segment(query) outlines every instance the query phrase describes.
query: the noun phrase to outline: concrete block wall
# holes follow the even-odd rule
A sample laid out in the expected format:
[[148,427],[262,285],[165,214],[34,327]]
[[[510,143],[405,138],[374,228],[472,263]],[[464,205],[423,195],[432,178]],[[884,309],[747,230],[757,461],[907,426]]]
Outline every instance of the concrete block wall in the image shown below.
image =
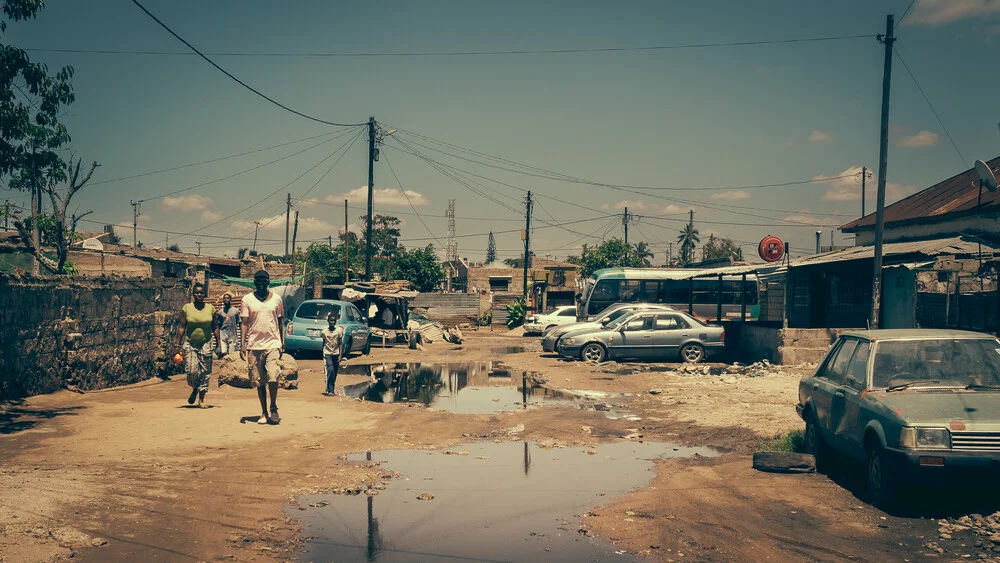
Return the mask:
[[143,279],[23,278],[0,276],[0,401],[50,392],[72,385],[84,390],[91,390],[138,382],[157,375],[164,366],[165,353],[176,329],[176,312],[189,300],[190,282],[182,279]]
[[795,365],[805,363],[819,363],[825,356],[830,346],[841,334],[859,329],[787,329],[748,325],[740,327],[740,341],[738,347],[743,357],[748,361],[758,361],[764,359],[776,364]]

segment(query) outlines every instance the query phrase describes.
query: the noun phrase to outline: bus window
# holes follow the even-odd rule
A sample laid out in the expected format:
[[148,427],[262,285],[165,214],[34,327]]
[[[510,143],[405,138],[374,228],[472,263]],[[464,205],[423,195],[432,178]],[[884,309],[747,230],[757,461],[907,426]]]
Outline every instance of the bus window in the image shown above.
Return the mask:
[[665,296],[662,290],[662,282],[658,281],[647,280],[642,282],[642,288],[641,301],[651,303],[661,303],[665,302]]
[[622,282],[622,290],[620,296],[620,302],[635,302],[640,300],[640,293],[639,295],[640,283],[638,280],[626,280]]
[[621,280],[601,280],[596,284],[590,298],[599,300],[603,302],[615,302],[619,301]]

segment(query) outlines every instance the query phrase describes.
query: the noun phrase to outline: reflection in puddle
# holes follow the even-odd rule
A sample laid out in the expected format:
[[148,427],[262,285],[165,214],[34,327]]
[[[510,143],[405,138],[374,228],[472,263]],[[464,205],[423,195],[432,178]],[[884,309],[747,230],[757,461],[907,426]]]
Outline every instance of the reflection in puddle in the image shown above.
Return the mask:
[[312,561],[502,561],[585,561],[600,560],[626,561],[630,558],[614,554],[614,547],[588,537],[583,516],[587,508],[648,484],[653,459],[663,457],[717,456],[710,448],[686,448],[664,443],[619,442],[594,448],[544,449],[526,442],[465,444],[448,451],[456,455],[420,450],[400,450],[369,453],[362,458],[381,462],[384,468],[403,473],[375,496],[309,495],[296,499],[306,510],[292,515],[302,517],[307,541],[303,560]]
[[523,346],[508,346],[506,347],[496,347],[491,350],[494,355],[510,355],[523,353],[527,351],[527,348]]
[[522,373],[514,374],[500,362],[488,361],[467,363],[434,363],[430,364],[404,363],[346,366],[340,373],[367,376],[370,381],[344,386],[346,396],[374,402],[414,402],[430,407],[463,414],[484,414],[525,407],[542,403],[562,402],[567,403],[582,400],[579,396],[542,387],[531,387]]

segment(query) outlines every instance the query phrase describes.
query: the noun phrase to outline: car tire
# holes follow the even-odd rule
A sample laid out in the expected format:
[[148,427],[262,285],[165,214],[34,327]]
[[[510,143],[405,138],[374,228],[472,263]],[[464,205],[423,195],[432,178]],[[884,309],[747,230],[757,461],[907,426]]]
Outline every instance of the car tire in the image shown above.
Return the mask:
[[585,345],[581,351],[581,360],[596,364],[606,361],[607,355],[606,349],[601,344],[595,343],[592,343]]
[[806,421],[806,428],[804,434],[804,439],[806,452],[814,456],[816,468],[817,472],[824,472],[827,468],[830,457],[830,452],[829,447],[822,438],[816,417],[814,413],[810,413]]
[[867,476],[867,488],[870,501],[875,506],[883,509],[892,507],[898,498],[899,486],[884,448],[878,442],[868,447]]
[[680,358],[682,362],[694,364],[704,361],[705,357],[705,349],[700,344],[694,343],[688,343],[681,347],[680,354]]
[[366,340],[366,342],[364,348],[362,352],[363,355],[370,355],[371,351],[371,338],[370,334]]

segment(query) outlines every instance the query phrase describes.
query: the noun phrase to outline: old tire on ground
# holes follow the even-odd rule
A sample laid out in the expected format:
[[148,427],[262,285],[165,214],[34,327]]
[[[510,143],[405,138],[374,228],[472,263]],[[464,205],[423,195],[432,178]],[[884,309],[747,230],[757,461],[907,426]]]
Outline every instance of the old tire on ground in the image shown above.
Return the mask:
[[814,456],[817,471],[824,472],[830,460],[830,452],[829,447],[822,438],[819,429],[815,414],[810,412],[806,421],[806,427],[803,439],[804,439],[806,452]]
[[356,282],[351,285],[355,290],[368,293],[374,292],[376,289],[376,284],[371,282]]
[[873,442],[867,449],[868,453],[867,474],[867,487],[869,498],[872,504],[880,508],[887,508],[892,506],[898,498],[899,488],[886,452],[879,442]]
[[694,343],[690,343],[683,345],[680,351],[680,357],[683,362],[692,364],[702,362],[705,358],[705,350],[700,344]]
[[753,468],[760,471],[786,473],[811,473],[816,471],[815,458],[809,454],[805,454],[789,452],[756,452],[753,456]]
[[606,350],[601,344],[593,343],[585,345],[581,352],[581,359],[595,364],[603,362],[606,358]]

